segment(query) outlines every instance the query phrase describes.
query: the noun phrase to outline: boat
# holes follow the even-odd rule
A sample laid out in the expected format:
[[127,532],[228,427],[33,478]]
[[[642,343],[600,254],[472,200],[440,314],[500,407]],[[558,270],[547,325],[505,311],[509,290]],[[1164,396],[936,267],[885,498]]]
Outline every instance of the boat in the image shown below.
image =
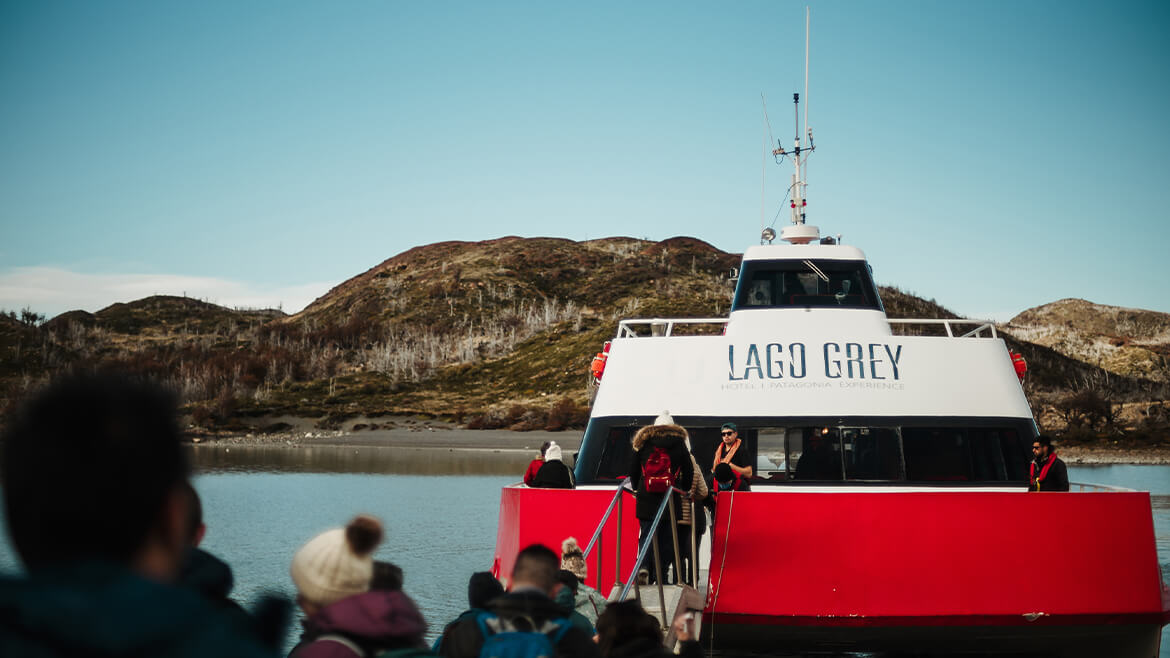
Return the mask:
[[[1158,656],[1161,628],[1170,621],[1170,594],[1158,562],[1149,493],[1080,484],[1067,493],[1028,493],[1030,447],[1039,434],[1021,383],[1022,372],[992,322],[978,320],[888,319],[863,250],[807,224],[803,164],[813,147],[808,129],[789,150],[778,146],[775,156],[794,160],[790,224],[778,235],[770,228],[744,253],[729,314],[723,318],[647,318],[623,320],[592,370],[599,383],[574,466],[575,490],[531,489],[519,484],[503,488],[493,571],[505,579],[518,550],[534,542],[557,549],[566,536],[588,537],[589,584],[614,598],[638,596],[662,618],[664,629],[680,606],[698,610],[702,646],[716,651],[779,654],[904,651],[935,655]],[[624,485],[633,435],[665,411],[687,430],[695,457],[708,479],[722,424],[733,422],[754,467],[750,491],[721,493],[699,558],[695,587],[675,586],[674,598],[633,582],[642,563],[632,493]]]

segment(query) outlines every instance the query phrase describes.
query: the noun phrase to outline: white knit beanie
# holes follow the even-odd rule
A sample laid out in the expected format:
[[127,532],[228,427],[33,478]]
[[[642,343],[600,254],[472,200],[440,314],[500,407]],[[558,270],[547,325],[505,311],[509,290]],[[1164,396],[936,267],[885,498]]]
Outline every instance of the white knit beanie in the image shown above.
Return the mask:
[[663,411],[655,420],[653,424],[656,426],[663,425],[674,425],[675,423],[672,417],[668,411]]
[[373,573],[372,553],[384,537],[382,526],[378,519],[368,516],[357,516],[344,528],[335,528],[317,535],[295,553],[290,568],[291,576],[301,596],[319,606],[326,606],[351,595],[368,591]]
[[562,449],[553,441],[549,446],[545,453],[545,461],[562,461]]

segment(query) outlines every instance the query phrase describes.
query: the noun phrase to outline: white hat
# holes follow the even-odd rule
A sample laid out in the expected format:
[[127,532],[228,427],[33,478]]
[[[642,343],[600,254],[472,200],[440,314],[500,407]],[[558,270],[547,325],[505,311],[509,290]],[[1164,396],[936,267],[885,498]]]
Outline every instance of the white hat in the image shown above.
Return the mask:
[[344,528],[335,528],[317,535],[296,552],[291,563],[290,573],[300,595],[316,605],[325,606],[352,595],[368,591],[373,573],[372,553],[383,538],[383,528],[378,519],[368,516],[357,516]]
[[545,461],[562,461],[562,449],[555,442],[551,442],[545,453]]
[[669,412],[670,411],[663,411],[654,421],[653,425],[674,425],[675,423]]

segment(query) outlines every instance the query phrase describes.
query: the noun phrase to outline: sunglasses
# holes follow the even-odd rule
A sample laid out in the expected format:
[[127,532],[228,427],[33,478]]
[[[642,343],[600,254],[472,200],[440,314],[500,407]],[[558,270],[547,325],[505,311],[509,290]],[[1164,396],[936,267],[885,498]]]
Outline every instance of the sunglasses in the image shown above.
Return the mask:
[[732,431],[723,431],[722,430],[721,435],[725,436],[729,436],[734,434],[736,432]]

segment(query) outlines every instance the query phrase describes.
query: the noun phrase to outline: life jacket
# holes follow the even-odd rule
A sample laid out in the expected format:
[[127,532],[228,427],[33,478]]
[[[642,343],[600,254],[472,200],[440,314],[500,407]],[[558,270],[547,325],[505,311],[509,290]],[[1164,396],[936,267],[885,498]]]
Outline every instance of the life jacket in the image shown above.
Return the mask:
[[643,487],[645,491],[652,493],[665,493],[673,487],[677,476],[676,469],[672,468],[671,458],[667,452],[660,447],[654,446],[642,466]]
[[719,463],[726,463],[730,464],[732,458],[742,444],[742,439],[737,438],[736,441],[727,452],[723,454],[726,444],[721,441],[715,451],[715,457],[712,466],[712,472]]
[[1051,467],[1056,461],[1056,452],[1049,453],[1046,463],[1041,468],[1039,474],[1036,473],[1036,462],[1032,461],[1029,466],[1029,478],[1032,485],[1036,491],[1040,491],[1040,483],[1045,480]]
[[1013,366],[1018,378],[1022,383],[1025,377],[1027,370],[1027,365],[1025,359],[1021,354],[1009,351]]

